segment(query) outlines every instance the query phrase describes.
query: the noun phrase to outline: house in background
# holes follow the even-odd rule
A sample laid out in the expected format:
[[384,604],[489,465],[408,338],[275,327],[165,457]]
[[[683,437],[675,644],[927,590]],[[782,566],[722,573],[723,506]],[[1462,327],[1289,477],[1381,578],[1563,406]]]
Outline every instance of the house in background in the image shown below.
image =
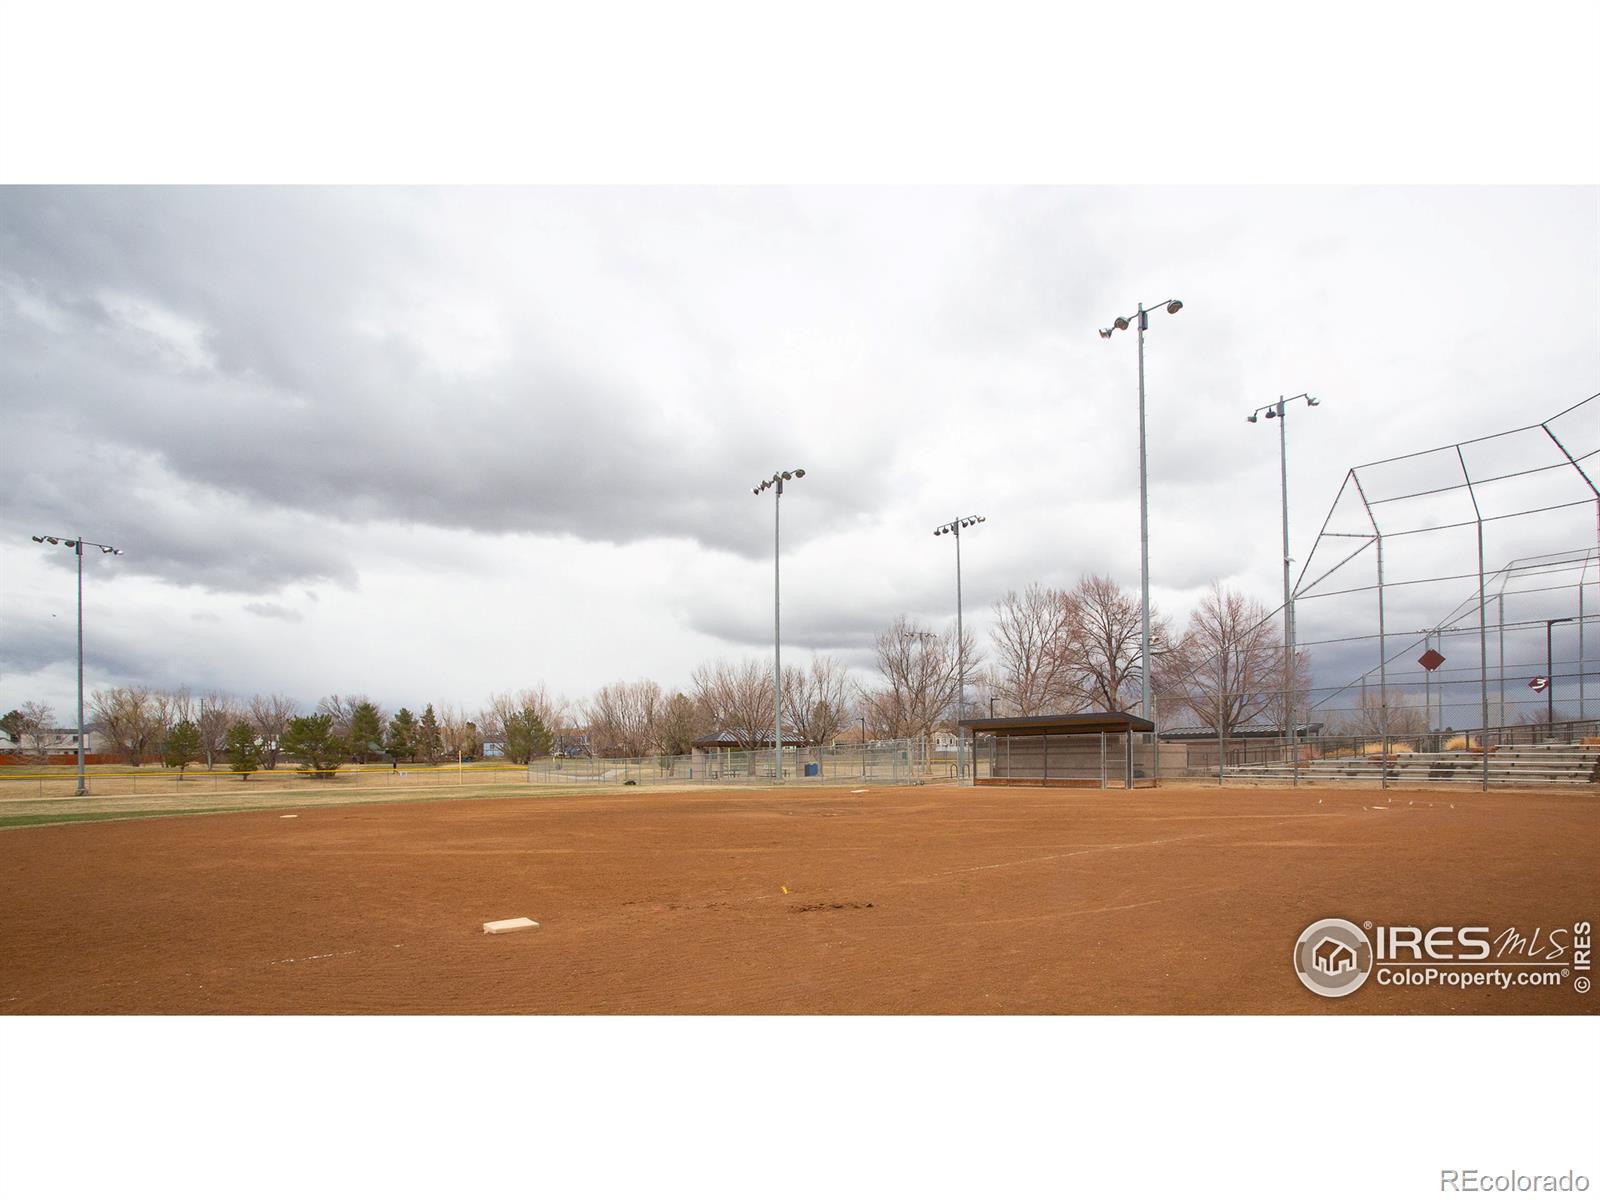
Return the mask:
[[[52,729],[46,732],[43,752],[50,757],[76,757],[78,745],[78,735],[75,729]],[[0,729],[0,755],[33,756],[36,752],[34,741],[28,736],[17,742]],[[84,730],[84,754],[89,755],[96,753],[96,731],[91,728]]]

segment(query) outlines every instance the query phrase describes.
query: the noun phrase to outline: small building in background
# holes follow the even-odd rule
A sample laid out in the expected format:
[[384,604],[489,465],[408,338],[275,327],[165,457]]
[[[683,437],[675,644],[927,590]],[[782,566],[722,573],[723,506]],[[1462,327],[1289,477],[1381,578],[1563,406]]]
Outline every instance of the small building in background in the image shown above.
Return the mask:
[[[19,742],[4,730],[0,730],[0,762],[15,766],[38,762],[41,754],[47,762],[78,761],[78,730],[46,730],[42,745],[25,734]],[[83,759],[98,762],[99,754],[96,744],[96,730],[87,727],[83,732]]]
[[[773,743],[770,734],[759,741],[754,749],[742,749],[739,736],[727,730],[715,730],[696,739],[692,744],[691,770],[695,778],[765,777],[773,778]],[[786,777],[795,769],[797,757],[791,758],[789,751],[802,749],[806,744],[795,735],[786,735],[783,741]]]
[[993,786],[1107,787],[1128,788],[1156,785],[1158,748],[1152,722],[1124,712],[1090,712],[1082,713],[979,719],[966,722],[961,727],[971,739],[971,758],[974,784]]
[[[23,737],[20,742],[12,739],[6,732],[0,729],[0,755],[26,757],[31,758],[40,752],[50,758],[65,757],[76,758],[78,746],[78,734],[76,728],[68,729],[56,728],[46,731],[43,745],[36,749],[35,740],[29,736]],[[86,756],[96,753],[96,730],[87,727],[84,734],[84,752]]]

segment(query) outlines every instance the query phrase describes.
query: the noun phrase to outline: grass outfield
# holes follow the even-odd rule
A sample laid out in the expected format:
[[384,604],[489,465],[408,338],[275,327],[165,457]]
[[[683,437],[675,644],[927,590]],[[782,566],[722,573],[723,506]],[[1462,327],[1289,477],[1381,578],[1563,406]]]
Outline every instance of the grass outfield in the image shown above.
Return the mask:
[[[1365,987],[1339,1001],[1305,991],[1289,966],[1297,934],[1323,916],[1391,924],[1561,928],[1600,915],[1600,883],[1592,869],[1600,812],[1593,795],[1169,788],[1131,793],[954,787],[613,792],[313,807],[15,829],[2,837],[8,869],[0,875],[0,1013],[1405,1013],[1596,1012],[1595,1000],[1570,986],[1503,989]],[[481,923],[521,915],[543,923],[539,930],[491,938]]]
[[[216,771],[194,766],[182,773],[154,764],[135,768],[120,764],[92,764],[85,767],[85,781],[92,800],[117,800],[133,797],[187,798],[193,806],[222,807],[267,793],[290,792],[295,794],[361,792],[376,788],[395,793],[417,789],[448,789],[466,794],[489,794],[483,789],[527,787],[527,768],[501,763],[481,763],[462,766],[407,764],[397,771],[386,765],[343,765],[333,777],[310,776],[291,766],[251,773],[247,779],[220,766]],[[0,811],[9,811],[14,804],[30,802],[81,801],[76,795],[76,765],[44,765],[0,765]]]
[[104,768],[99,778],[88,778],[89,796],[75,797],[75,776],[56,774],[42,779],[0,775],[0,828],[234,811],[275,811],[290,808],[382,802],[409,802],[530,793],[560,795],[599,788],[610,791],[609,785],[577,784],[530,787],[522,768],[482,768],[459,773],[453,768],[402,772],[349,770],[332,780],[305,778],[294,771],[262,772],[243,782],[237,774],[193,772],[180,783],[173,774],[157,768],[135,771],[119,767]]

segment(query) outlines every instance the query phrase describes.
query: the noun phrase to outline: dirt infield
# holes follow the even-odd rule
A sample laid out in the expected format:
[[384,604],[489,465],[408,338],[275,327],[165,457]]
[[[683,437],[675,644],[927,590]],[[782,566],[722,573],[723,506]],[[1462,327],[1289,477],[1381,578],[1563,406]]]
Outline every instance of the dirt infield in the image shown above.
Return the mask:
[[[0,1013],[1402,1013],[1597,1012],[1600,1006],[1572,986],[1470,988],[1366,986],[1338,1001],[1304,990],[1290,966],[1297,934],[1315,919],[1338,915],[1359,923],[1564,929],[1600,918],[1600,800],[1593,795],[1178,789],[1123,793],[927,787],[612,794],[369,805],[263,812],[6,830],[0,839]],[[543,923],[538,931],[486,937],[482,922],[522,915]]]

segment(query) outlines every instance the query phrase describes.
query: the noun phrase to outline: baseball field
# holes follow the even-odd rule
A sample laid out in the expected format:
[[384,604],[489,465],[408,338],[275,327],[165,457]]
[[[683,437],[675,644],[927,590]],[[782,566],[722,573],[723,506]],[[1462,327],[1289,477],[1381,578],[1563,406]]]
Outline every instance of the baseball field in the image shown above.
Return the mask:
[[[1542,986],[1366,986],[1337,1001],[1310,993],[1291,964],[1297,935],[1318,918],[1422,927],[1475,925],[1571,938],[1574,925],[1600,917],[1600,802],[1594,794],[1499,794],[1166,786],[1134,792],[928,787],[612,792],[294,807],[0,829],[0,1014],[591,1013],[1581,1013],[1598,1009],[1575,977]],[[484,922],[527,916],[540,928],[492,937]]]

